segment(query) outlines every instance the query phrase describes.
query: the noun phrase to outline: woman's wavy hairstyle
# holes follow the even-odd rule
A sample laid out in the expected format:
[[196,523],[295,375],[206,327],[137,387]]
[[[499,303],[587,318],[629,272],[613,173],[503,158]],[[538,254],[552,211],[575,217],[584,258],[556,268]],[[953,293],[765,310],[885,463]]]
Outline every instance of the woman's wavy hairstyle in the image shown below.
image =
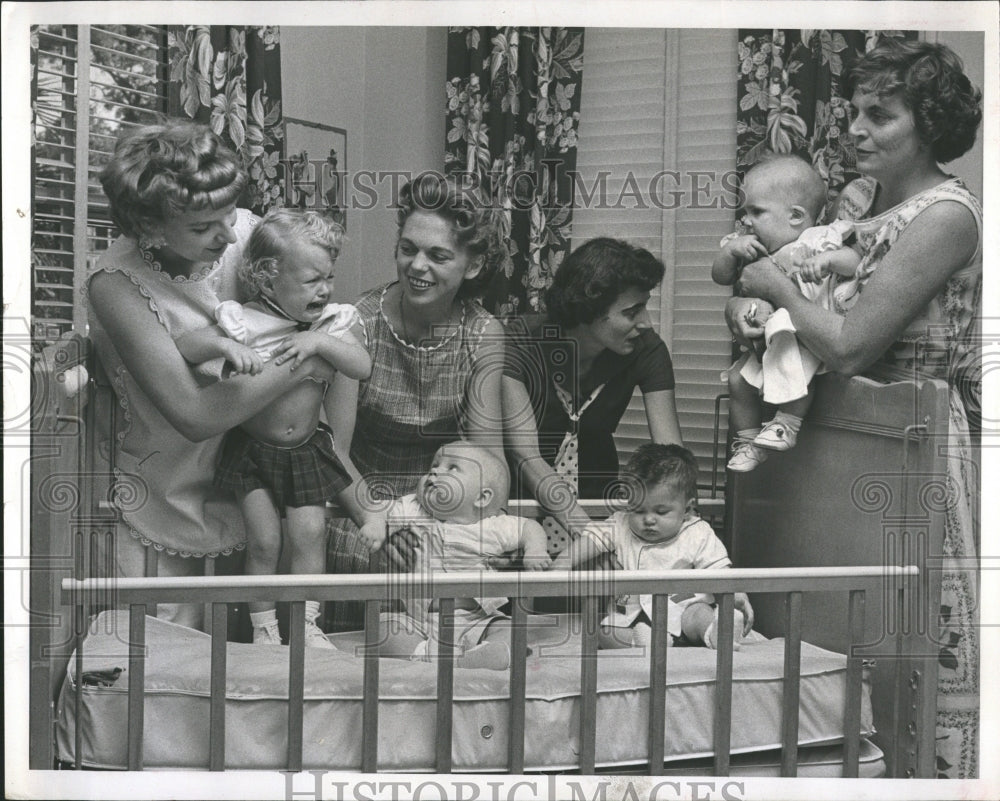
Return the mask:
[[930,146],[937,163],[946,163],[966,153],[973,145],[982,116],[982,93],[965,75],[963,62],[950,48],[941,44],[887,39],[862,58],[851,71],[848,81],[848,96],[859,90],[884,96],[898,92],[913,115],[918,135]]
[[270,287],[279,273],[280,266],[289,244],[293,242],[311,244],[324,249],[329,253],[331,263],[335,261],[341,250],[343,239],[343,228],[319,212],[282,207],[270,210],[254,228],[243,251],[243,258],[237,269],[238,279],[247,297],[254,298]]
[[163,123],[140,127],[122,136],[117,142],[113,156],[99,176],[109,202],[111,217],[125,235],[137,238],[150,233],[151,227],[183,212],[208,208],[222,208],[237,201],[246,186],[247,175],[237,157],[210,128],[202,124],[170,119]]
[[662,281],[665,271],[663,263],[644,248],[634,246],[624,241],[610,238],[594,238],[575,249],[561,264],[544,296],[549,319],[565,329],[571,329],[582,324],[589,324],[605,313],[623,292],[631,288],[649,292]]
[[479,188],[463,181],[461,176],[445,176],[427,171],[417,176],[401,188],[397,205],[397,223],[400,236],[407,220],[416,210],[433,213],[448,223],[454,232],[456,243],[466,251],[471,259],[482,257],[484,265],[476,276],[465,281],[459,290],[458,297],[463,299],[477,297],[489,282],[496,268],[496,228],[492,208]]

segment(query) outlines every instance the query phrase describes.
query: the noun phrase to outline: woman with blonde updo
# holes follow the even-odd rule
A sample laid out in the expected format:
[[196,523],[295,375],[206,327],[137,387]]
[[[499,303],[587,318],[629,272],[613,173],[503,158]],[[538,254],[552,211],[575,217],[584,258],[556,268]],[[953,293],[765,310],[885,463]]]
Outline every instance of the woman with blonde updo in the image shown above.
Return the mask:
[[[312,377],[330,380],[336,371],[318,356],[306,360],[293,374],[290,363],[266,365],[259,375],[243,375],[221,381],[200,375],[184,360],[174,341],[182,335],[215,323],[213,312],[221,300],[238,298],[235,268],[256,218],[236,206],[248,179],[237,158],[206,125],[174,121],[135,129],[122,137],[101,176],[111,215],[123,234],[100,258],[87,280],[91,337],[120,401],[119,430],[109,433],[114,453],[116,490],[112,493],[121,513],[115,540],[115,562],[118,575],[143,576],[147,549],[156,549],[159,576],[194,575],[204,571],[203,557],[216,557],[244,547],[245,537],[239,510],[230,496],[213,487],[213,473],[222,435],[268,406],[294,383]],[[201,605],[160,606],[160,616],[192,627],[201,625]]]

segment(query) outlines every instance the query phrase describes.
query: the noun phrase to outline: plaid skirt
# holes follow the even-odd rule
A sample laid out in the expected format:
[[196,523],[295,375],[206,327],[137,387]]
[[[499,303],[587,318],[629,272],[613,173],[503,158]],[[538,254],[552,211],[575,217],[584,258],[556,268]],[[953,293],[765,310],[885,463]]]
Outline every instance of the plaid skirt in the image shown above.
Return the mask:
[[333,449],[333,431],[322,423],[307,441],[296,446],[285,448],[258,441],[239,428],[231,429],[223,439],[214,479],[216,486],[243,495],[255,489],[266,489],[271,492],[277,508],[323,505],[351,483],[350,477]]

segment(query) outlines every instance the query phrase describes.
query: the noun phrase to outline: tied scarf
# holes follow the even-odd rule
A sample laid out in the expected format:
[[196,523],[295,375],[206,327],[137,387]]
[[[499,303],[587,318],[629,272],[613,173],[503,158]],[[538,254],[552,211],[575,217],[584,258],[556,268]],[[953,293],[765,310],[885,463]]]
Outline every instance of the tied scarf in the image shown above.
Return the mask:
[[[555,473],[563,478],[564,482],[570,488],[574,501],[579,491],[578,457],[579,447],[578,435],[579,421],[582,415],[601,393],[606,384],[602,384],[595,388],[588,398],[574,412],[571,393],[553,381],[553,387],[570,423],[570,429],[566,432],[556,455],[554,466]],[[546,516],[541,520],[547,536],[547,546],[549,553],[553,555],[559,553],[569,544],[571,537],[564,526],[552,516]]]

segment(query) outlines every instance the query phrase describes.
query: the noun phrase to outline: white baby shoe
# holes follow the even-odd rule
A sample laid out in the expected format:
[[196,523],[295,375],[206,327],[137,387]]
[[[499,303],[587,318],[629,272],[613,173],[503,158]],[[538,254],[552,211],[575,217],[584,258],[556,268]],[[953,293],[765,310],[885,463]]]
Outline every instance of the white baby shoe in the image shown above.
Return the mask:
[[797,432],[790,427],[776,419],[765,424],[758,435],[753,439],[753,445],[775,451],[787,451],[795,446],[797,439]]

